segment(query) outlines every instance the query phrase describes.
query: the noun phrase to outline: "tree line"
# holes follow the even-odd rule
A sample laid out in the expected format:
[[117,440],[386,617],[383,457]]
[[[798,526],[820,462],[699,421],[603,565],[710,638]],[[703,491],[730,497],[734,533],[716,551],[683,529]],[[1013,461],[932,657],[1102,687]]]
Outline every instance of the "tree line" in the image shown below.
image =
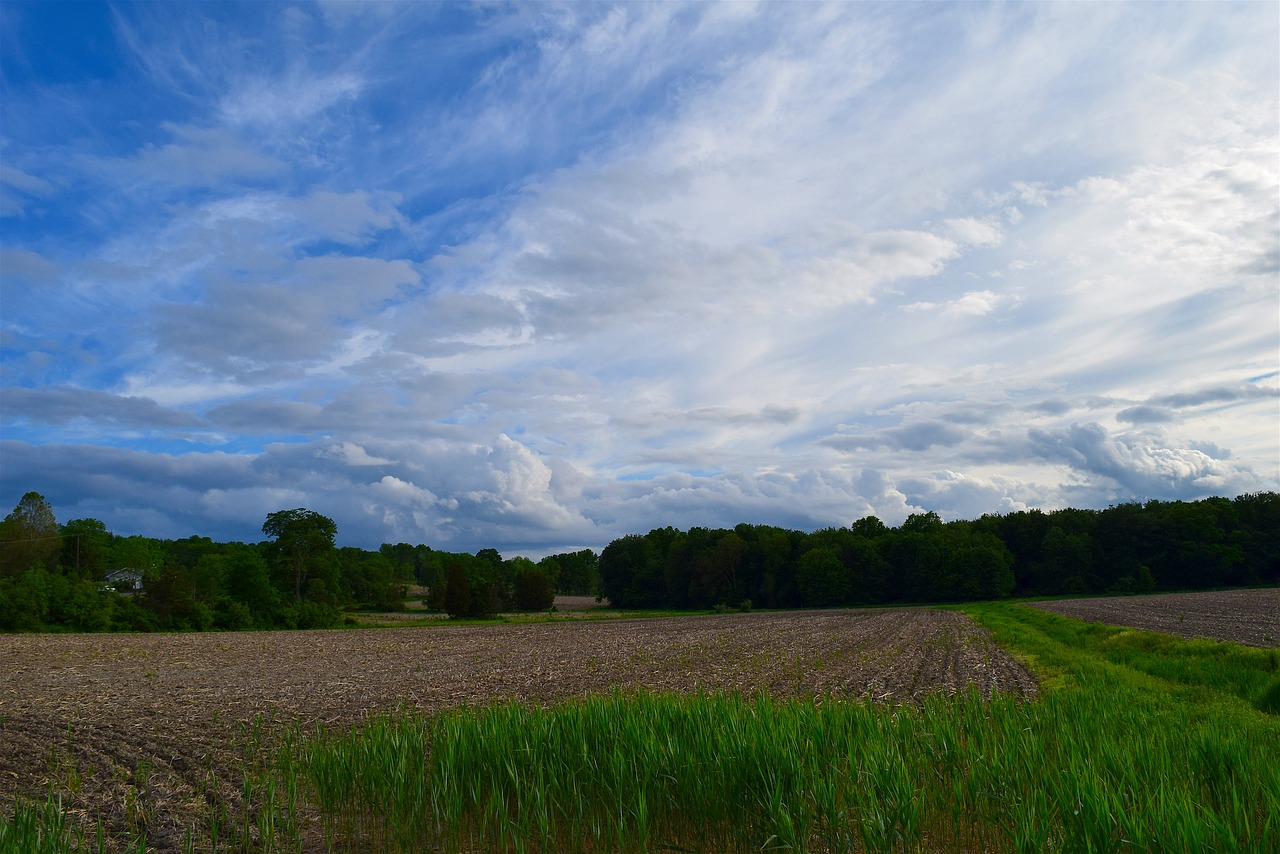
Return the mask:
[[[895,528],[870,515],[846,527],[807,532],[743,523],[731,529],[661,528],[613,540],[599,555],[588,549],[545,557],[505,559],[491,547],[472,554],[441,551],[425,545],[383,544],[377,551],[336,546],[337,523],[303,507],[267,514],[261,543],[219,542],[200,536],[169,540],[111,534],[99,519],[77,519],[59,525],[47,500],[30,491],[0,524],[0,631],[127,631],[306,628],[338,626],[350,610],[402,610],[412,584],[419,586],[427,608],[463,618],[483,618],[500,612],[547,610],[558,593],[601,596],[620,609],[794,608],[965,601],[1042,594],[1128,593],[1280,583],[1280,495],[1270,492],[1186,502],[1125,503],[1102,510],[1024,511],[945,523],[933,512],[912,515]],[[128,570],[110,587],[108,572]]]
[[492,548],[472,554],[438,551],[425,545],[385,544],[375,551],[335,545],[337,526],[333,519],[303,508],[269,513],[261,529],[268,539],[256,543],[220,542],[198,536],[172,540],[112,534],[99,519],[76,519],[60,525],[46,498],[29,491],[0,523],[0,631],[141,631],[238,630],[330,627],[342,624],[345,612],[362,609],[385,611],[403,610],[412,585],[419,585],[429,608],[460,617],[486,617],[502,611],[549,609],[556,593],[593,593],[599,588],[597,555],[589,550],[550,556],[536,563],[520,556],[506,561]]
[[615,607],[690,609],[753,607],[780,608],[954,602],[1045,594],[1131,593],[1280,583],[1280,495],[1270,492],[1188,502],[1125,503],[1102,510],[1026,511],[948,522],[931,512],[911,515],[895,529],[871,515],[845,528],[830,528],[808,533],[764,525],[741,524],[732,529],[662,528],[612,541],[600,555],[601,592]]

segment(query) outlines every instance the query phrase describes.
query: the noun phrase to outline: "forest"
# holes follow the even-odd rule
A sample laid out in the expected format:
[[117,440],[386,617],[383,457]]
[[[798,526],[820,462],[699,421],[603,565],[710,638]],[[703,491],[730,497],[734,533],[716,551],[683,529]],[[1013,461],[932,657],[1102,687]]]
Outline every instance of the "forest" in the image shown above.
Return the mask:
[[731,530],[662,528],[612,541],[600,555],[601,592],[615,607],[693,609],[724,607],[792,608],[975,601],[1034,595],[1132,593],[1274,584],[1280,582],[1280,495],[1270,492],[1188,502],[1121,503],[1104,510],[1029,510],[945,523],[933,512],[910,515],[900,526],[890,528],[874,517],[861,518],[849,526],[806,533],[769,526],[740,524]]
[[376,551],[336,545],[337,524],[326,516],[301,508],[270,513],[261,527],[266,539],[256,543],[221,543],[199,536],[170,540],[112,534],[99,519],[78,519],[58,524],[52,506],[38,493],[29,491],[0,525],[0,631],[157,631],[315,628],[341,625],[349,610],[403,610],[412,585],[417,585],[427,608],[461,618],[483,618],[507,611],[548,611],[556,594],[598,595],[616,608],[688,610],[819,607],[971,601],[1037,595],[1153,592],[1280,583],[1280,495],[1270,492],[1195,501],[1124,503],[1102,510],[1031,510],[945,522],[933,512],[912,515],[895,528],[867,516],[846,527],[805,532],[743,523],[731,529],[665,527],[612,540],[599,555],[589,549],[552,555],[536,562],[524,557],[505,559],[492,547],[473,554],[439,551],[426,545],[384,544]]

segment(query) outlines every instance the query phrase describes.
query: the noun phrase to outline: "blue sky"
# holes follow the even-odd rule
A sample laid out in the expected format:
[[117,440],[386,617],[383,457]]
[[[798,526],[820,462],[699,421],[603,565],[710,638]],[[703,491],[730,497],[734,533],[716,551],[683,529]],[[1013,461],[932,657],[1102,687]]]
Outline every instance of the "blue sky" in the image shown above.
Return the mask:
[[116,533],[256,540],[267,512],[301,506],[333,516],[344,544],[396,542],[537,556],[664,526],[729,526],[742,521],[813,529],[876,514],[891,525],[922,509],[955,519],[1027,508],[1100,507],[1127,500],[1186,499],[1280,489],[1280,8],[1273,4],[814,4],[24,3],[0,3],[0,500],[8,508],[32,488],[49,497],[60,520],[97,517]]

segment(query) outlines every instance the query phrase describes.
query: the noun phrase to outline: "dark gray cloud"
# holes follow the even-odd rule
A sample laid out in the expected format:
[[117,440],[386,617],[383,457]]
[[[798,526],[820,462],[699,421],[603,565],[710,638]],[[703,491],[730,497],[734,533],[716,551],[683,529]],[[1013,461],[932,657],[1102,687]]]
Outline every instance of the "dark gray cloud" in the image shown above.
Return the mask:
[[939,421],[928,421],[891,428],[873,434],[832,436],[822,440],[822,444],[843,451],[850,451],[862,449],[870,450],[884,448],[899,451],[923,451],[936,447],[954,447],[969,437],[967,432],[947,423]]
[[84,445],[37,445],[11,440],[0,440],[0,459],[4,473],[5,499],[16,502],[21,493],[33,488],[48,497],[60,521],[88,517],[103,520],[113,532],[177,538],[194,534],[231,539],[255,541],[262,538],[253,521],[252,507],[242,503],[235,514],[210,513],[203,500],[209,494],[234,492],[242,496],[258,490],[260,482],[246,457],[222,453],[159,454],[119,448]]
[[1139,405],[1119,411],[1116,415],[1116,419],[1120,422],[1138,424],[1167,423],[1175,420],[1175,414],[1166,408],[1147,405]]
[[227,429],[256,434],[286,433],[290,434],[307,433],[323,429],[326,423],[321,417],[324,408],[316,404],[286,401],[268,397],[252,397],[237,400],[210,409],[205,416],[208,423],[216,429]]
[[23,388],[7,388],[0,392],[5,421],[17,418],[48,424],[64,424],[80,420],[119,427],[154,429],[191,428],[200,425],[200,419],[190,412],[164,407],[149,398],[113,395],[98,390],[65,387]]
[[1061,416],[1071,411],[1074,407],[1072,403],[1062,399],[1053,399],[1040,402],[1029,407],[1030,411],[1038,412],[1048,415]]

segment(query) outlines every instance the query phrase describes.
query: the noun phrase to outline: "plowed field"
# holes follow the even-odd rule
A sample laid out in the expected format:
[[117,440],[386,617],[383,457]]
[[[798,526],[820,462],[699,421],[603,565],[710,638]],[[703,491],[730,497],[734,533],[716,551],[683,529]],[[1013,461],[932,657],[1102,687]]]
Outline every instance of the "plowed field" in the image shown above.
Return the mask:
[[1034,607],[1083,621],[1104,623],[1172,634],[1184,637],[1199,637],[1233,642],[1258,647],[1280,647],[1280,589],[1274,588],[1064,600],[1035,603]]
[[0,811],[8,811],[15,795],[38,796],[52,783],[79,817],[105,820],[110,834],[144,828],[152,850],[182,850],[188,824],[199,825],[213,803],[234,804],[259,716],[265,733],[292,722],[351,725],[373,712],[404,704],[425,710],[504,699],[543,703],[614,689],[766,691],[777,696],[829,696],[904,703],[930,692],[999,691],[1031,695],[1035,680],[961,613],[920,610],[803,612],[376,630],[205,634],[0,636]]

